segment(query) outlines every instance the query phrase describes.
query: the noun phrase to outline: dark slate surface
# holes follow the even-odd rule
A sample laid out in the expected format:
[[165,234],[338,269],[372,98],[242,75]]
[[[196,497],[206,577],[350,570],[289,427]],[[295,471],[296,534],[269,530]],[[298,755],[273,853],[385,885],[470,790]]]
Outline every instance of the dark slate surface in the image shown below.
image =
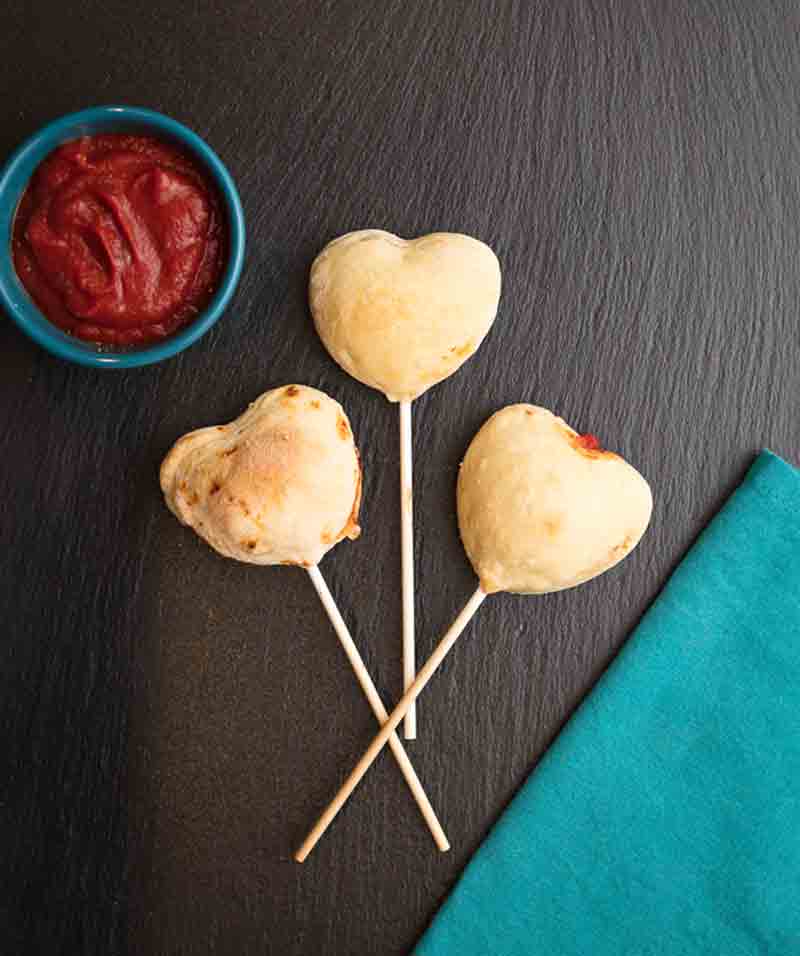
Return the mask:
[[[694,2],[432,3],[90,2],[48,5],[6,0],[0,15],[0,150],[4,154],[47,119],[90,104],[117,101],[153,106],[191,125],[219,151],[240,186],[250,232],[242,285],[225,319],[201,343],[168,364],[120,374],[83,370],[51,359],[0,319],[0,622],[0,950],[22,954],[316,954],[393,956],[408,953],[484,834],[626,637],[677,561],[763,445],[798,461],[800,190],[800,20],[793,2]],[[307,271],[315,252],[335,234],[380,225],[407,236],[440,228],[471,232],[495,246],[505,270],[500,317],[477,358],[415,405],[419,647],[423,656],[471,592],[475,581],[459,544],[454,509],[456,464],[481,421],[504,403],[528,399],[549,406],[637,464],[654,485],[657,503],[652,527],[640,549],[621,567],[576,591],[538,599],[493,597],[419,704],[420,740],[409,749],[454,844],[450,854],[437,854],[391,759],[385,755],[306,866],[291,863],[292,850],[372,735],[374,723],[306,577],[298,570],[243,567],[216,556],[165,511],[156,485],[157,464],[175,438],[195,425],[227,420],[268,387],[297,380],[329,390],[350,412],[367,467],[362,540],[340,545],[322,565],[383,695],[396,699],[401,684],[396,409],[339,371],[315,337],[304,300]]]

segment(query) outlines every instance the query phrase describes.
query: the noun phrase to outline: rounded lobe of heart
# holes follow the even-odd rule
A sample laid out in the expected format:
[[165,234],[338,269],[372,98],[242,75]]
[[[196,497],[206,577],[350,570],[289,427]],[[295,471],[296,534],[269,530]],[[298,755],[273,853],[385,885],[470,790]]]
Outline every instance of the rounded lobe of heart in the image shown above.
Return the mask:
[[614,453],[600,449],[594,436],[581,436],[549,410],[522,403],[501,409],[484,424],[469,446],[459,473],[457,493],[459,527],[464,547],[486,593],[505,591],[524,594],[546,593],[576,586],[606,571],[624,558],[637,545],[649,523],[653,504],[650,487],[638,471]]
[[349,421],[340,404],[319,390],[292,384],[264,393],[238,418],[226,425],[205,427],[189,433],[177,441],[162,463],[159,480],[168,506],[181,522],[191,527],[219,553],[241,561],[262,565],[289,564],[309,567],[317,564],[325,553],[344,537],[356,538],[360,530],[357,523],[361,491],[361,467]]
[[362,230],[336,238],[323,249],[312,265],[309,289],[310,306],[317,331],[333,359],[356,379],[385,393],[389,401],[412,400],[457,370],[478,348],[496,318],[502,279],[498,259],[489,247],[473,237],[454,233],[434,233],[410,241],[381,230]]

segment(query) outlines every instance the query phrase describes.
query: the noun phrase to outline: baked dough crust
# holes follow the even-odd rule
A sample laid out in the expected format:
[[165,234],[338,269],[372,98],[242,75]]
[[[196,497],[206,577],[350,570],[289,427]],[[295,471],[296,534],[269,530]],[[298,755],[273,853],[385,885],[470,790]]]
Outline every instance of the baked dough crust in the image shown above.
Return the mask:
[[349,421],[340,404],[322,392],[299,384],[270,390],[255,400],[241,416],[226,425],[205,427],[186,434],[177,441],[161,465],[160,481],[167,505],[181,522],[193,528],[210,546],[227,557],[259,565],[289,564],[307,567],[317,564],[325,553],[344,537],[355,538],[361,532],[357,523],[361,492],[361,466]]
[[652,493],[646,480],[629,464],[614,453],[587,445],[569,425],[546,409],[522,403],[502,408],[483,425],[470,445],[460,468],[457,491],[458,519],[463,544],[485,592],[507,591],[524,594],[544,593],[569,588],[593,578],[617,564],[637,545],[648,525],[652,510]]
[[434,233],[408,241],[386,231],[371,229],[349,233],[330,242],[312,264],[309,289],[310,305],[316,328],[327,350],[339,365],[358,380],[385,393],[389,401],[412,400],[457,370],[477,349],[491,327],[497,311],[501,284],[500,265],[492,249],[475,238],[455,233]]

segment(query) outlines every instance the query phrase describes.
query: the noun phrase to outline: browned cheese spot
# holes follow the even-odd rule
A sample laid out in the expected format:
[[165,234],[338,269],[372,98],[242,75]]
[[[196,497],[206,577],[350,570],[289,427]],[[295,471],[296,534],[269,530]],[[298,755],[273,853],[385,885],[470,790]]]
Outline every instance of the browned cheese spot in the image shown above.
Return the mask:
[[337,541],[344,537],[354,540],[360,536],[361,529],[358,523],[358,519],[361,501],[363,476],[360,461],[360,455],[357,448],[355,449],[356,463],[356,491],[353,506],[348,521],[340,533]]
[[295,397],[299,393],[299,389],[296,385],[291,385],[286,388],[285,392],[287,396],[291,397]]
[[313,400],[309,403],[311,408],[316,410],[320,409],[320,402],[317,400]]
[[623,541],[619,544],[613,547],[610,552],[611,556],[616,556],[625,553],[630,550],[632,543],[632,536],[627,534]]
[[604,570],[611,565],[608,564],[609,560],[612,565],[616,563],[624,557],[630,550],[633,544],[633,535],[626,535],[622,542],[610,549],[606,559],[599,561],[587,568],[581,570],[578,576],[581,579],[585,580]]
[[337,431],[341,439],[346,440],[350,439],[350,431],[347,422],[341,414],[337,414]]
[[210,491],[210,495],[216,495],[220,491],[222,486],[218,481],[214,481],[211,486]]
[[246,546],[248,550],[252,551],[256,548],[257,542],[254,540],[250,540],[246,542]]
[[222,458],[230,457],[231,455],[235,454],[238,449],[238,445],[233,445],[228,449],[219,453],[219,457]]
[[552,538],[557,536],[562,524],[562,518],[553,518],[544,520],[544,527],[547,535]]
[[245,516],[250,516],[250,511],[249,507],[244,499],[239,499],[239,504]]

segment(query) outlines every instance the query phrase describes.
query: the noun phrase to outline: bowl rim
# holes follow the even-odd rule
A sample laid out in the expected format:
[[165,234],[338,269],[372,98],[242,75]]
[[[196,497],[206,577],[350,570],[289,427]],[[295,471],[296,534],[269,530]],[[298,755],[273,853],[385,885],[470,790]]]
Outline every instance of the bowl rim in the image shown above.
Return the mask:
[[[48,147],[42,157],[34,162],[26,181],[48,153],[70,139],[69,132],[77,125],[89,125],[111,119],[129,121],[172,140],[187,148],[211,175],[220,192],[228,220],[228,260],[217,289],[208,305],[191,323],[157,344],[125,352],[95,351],[52,324],[31,298],[19,279],[14,268],[9,235],[5,254],[8,261],[0,270],[0,304],[21,330],[51,354],[81,365],[99,368],[132,368],[159,362],[180,353],[201,338],[220,318],[234,293],[242,271],[245,248],[245,230],[243,207],[233,179],[220,158],[200,136],[181,123],[152,109],[123,105],[109,105],[92,107],[58,117],[35,132],[15,149],[0,170],[0,202],[8,188],[9,181],[21,166],[31,161],[31,156]],[[13,222],[21,192],[14,198]]]

